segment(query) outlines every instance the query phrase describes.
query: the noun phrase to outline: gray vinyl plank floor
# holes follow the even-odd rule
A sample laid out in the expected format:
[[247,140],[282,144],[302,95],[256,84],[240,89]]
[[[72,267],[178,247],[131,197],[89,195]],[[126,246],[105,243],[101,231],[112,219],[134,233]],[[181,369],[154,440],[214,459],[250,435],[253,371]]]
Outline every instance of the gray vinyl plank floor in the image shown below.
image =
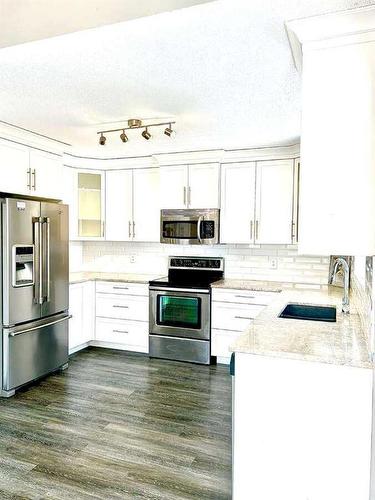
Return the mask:
[[0,499],[102,499],[229,500],[231,495],[231,381],[227,366],[203,366],[154,359],[120,351],[95,348],[89,348],[70,357],[69,370],[54,374],[17,393],[13,398],[0,400]]

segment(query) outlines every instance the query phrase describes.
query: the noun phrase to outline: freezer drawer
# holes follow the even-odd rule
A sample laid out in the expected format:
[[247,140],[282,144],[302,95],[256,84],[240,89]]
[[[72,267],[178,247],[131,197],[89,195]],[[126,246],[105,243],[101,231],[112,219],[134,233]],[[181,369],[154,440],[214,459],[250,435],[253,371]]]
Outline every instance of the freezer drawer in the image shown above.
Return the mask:
[[60,314],[46,319],[9,329],[3,329],[3,390],[9,391],[29,382],[57,369],[68,362],[68,321],[69,316],[66,314]]

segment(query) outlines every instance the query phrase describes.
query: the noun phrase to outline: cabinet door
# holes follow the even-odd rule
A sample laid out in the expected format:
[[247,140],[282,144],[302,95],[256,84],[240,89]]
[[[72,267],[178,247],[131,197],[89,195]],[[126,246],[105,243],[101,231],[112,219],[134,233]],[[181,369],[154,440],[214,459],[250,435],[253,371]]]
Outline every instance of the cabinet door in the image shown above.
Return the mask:
[[252,243],[254,235],[255,186],[255,162],[240,163],[226,164],[222,166],[221,201],[221,230],[220,243]]
[[160,242],[160,205],[159,176],[159,168],[148,168],[144,169],[137,169],[133,171],[133,218],[134,224],[133,241],[156,242]]
[[29,195],[30,193],[31,181],[29,173],[29,151],[26,147],[6,141],[0,141],[0,191],[8,193],[22,194]]
[[219,164],[215,163],[216,164],[203,164],[191,165],[189,168],[189,176],[188,199],[189,208],[197,209],[202,208],[220,208],[219,203]]
[[84,239],[104,239],[104,197],[105,182],[104,173],[93,170],[78,171],[77,181],[78,183],[78,237]]
[[118,170],[116,171],[108,171],[106,174],[106,240],[115,241],[128,241],[132,239],[132,224],[133,220],[132,207],[132,190],[133,178],[132,170]]
[[63,167],[63,202],[69,206],[69,240],[76,240],[78,237],[78,170],[70,167]]
[[95,282],[91,281],[83,283],[83,298],[84,296],[82,311],[82,327],[81,344],[88,342],[94,339],[95,335]]
[[69,286],[69,311],[72,316],[69,323],[69,351],[70,351],[85,342],[82,340],[83,336],[83,288],[82,284],[75,284]]
[[180,165],[176,166],[168,166],[160,168],[160,194],[161,208],[172,209],[180,209],[187,208],[187,198],[188,176],[188,167],[185,165]]
[[256,243],[272,244],[292,244],[293,199],[294,167],[294,160],[277,160],[275,161],[266,161],[257,163],[257,172],[256,177],[257,189],[255,227],[255,239]]
[[35,150],[30,150],[30,163],[32,182],[32,194],[36,196],[61,200],[63,197],[63,174],[62,157],[57,155],[47,153]]

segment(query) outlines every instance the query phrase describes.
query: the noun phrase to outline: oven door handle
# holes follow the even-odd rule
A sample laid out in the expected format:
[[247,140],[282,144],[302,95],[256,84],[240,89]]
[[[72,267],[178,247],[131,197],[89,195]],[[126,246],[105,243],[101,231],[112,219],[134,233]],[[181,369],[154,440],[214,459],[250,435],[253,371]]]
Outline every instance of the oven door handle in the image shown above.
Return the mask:
[[159,288],[150,286],[149,289],[150,291],[167,292],[165,293],[174,292],[184,292],[204,294],[209,294],[210,290],[201,289],[185,288],[169,288],[171,287]]
[[199,216],[197,224],[197,234],[199,242],[202,243],[201,232],[201,228],[203,217],[201,216]]

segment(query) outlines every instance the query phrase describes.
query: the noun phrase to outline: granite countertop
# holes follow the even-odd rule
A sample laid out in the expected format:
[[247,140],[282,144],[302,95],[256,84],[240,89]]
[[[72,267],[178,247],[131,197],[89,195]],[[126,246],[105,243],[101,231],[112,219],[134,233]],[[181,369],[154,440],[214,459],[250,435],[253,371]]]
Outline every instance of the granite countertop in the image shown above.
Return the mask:
[[[326,363],[371,369],[373,367],[368,346],[368,340],[362,329],[359,316],[351,304],[351,313],[347,315],[341,313],[342,289],[331,286],[326,286],[321,290],[307,289],[302,290],[292,289],[286,289],[275,295],[275,299],[266,307],[231,347],[231,351],[274,357]],[[295,303],[325,305],[335,305],[337,309],[337,317],[336,322],[327,322],[280,318],[278,316],[289,302]]]
[[69,276],[69,283],[72,284],[80,283],[88,281],[107,281],[122,282],[133,283],[148,284],[149,281],[161,277],[161,275],[137,274],[126,273],[104,272],[72,272]]

